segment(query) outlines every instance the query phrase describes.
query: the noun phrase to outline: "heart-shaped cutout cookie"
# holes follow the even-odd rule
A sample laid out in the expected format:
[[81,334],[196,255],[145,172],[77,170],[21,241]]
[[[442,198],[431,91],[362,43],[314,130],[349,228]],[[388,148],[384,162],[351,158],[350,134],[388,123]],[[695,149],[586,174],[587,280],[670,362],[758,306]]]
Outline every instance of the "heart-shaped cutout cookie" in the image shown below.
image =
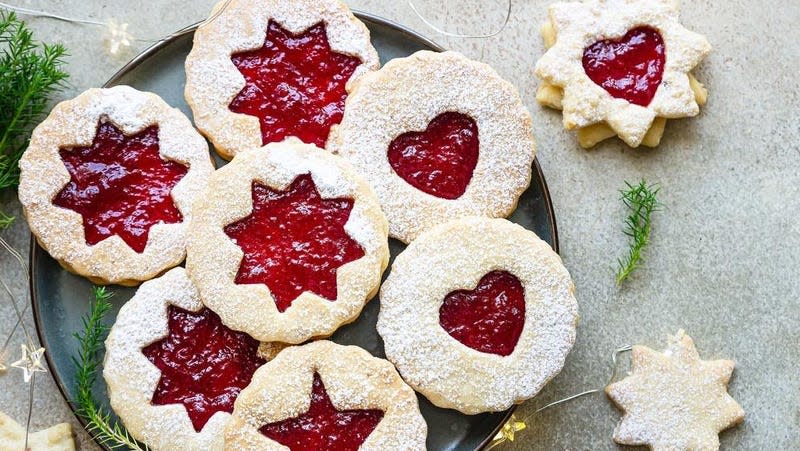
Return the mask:
[[582,61],[585,72],[592,81],[603,88],[613,97],[623,99],[633,104],[647,106],[651,103],[662,80],[666,58],[664,41],[657,30],[646,26],[632,29],[619,39],[610,39],[598,41],[585,48]]
[[523,286],[517,277],[506,271],[492,271],[482,277],[474,290],[455,290],[446,296],[439,310],[439,320],[442,327],[454,338],[466,346],[481,352],[507,356],[513,352],[521,334],[525,321],[525,302]]
[[479,146],[478,128],[476,122],[469,116],[455,112],[446,112],[434,118],[425,130],[404,133],[393,140],[388,147],[388,156],[389,162],[394,171],[409,184],[426,193],[445,199],[456,199],[463,195],[471,179],[478,160]]

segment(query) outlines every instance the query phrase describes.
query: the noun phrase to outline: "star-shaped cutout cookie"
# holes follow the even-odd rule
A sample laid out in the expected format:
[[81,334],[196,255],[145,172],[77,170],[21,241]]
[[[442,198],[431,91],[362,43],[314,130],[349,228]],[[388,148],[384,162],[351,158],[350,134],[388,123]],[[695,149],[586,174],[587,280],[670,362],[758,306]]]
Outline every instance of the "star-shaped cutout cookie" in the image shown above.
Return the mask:
[[[581,146],[589,147],[604,139],[617,135],[633,148],[643,144],[654,147],[660,140],[666,119],[694,116],[699,113],[699,104],[705,103],[706,91],[689,73],[710,52],[711,47],[706,38],[683,27],[679,20],[679,4],[673,0],[588,0],[556,3],[549,7],[549,20],[542,28],[545,43],[549,48],[536,64],[535,72],[544,82],[537,93],[539,103],[563,110],[563,124],[569,130],[578,129]],[[644,102],[631,101],[614,94],[615,90],[646,83],[649,77],[659,86]],[[654,32],[658,52],[665,52],[660,63],[636,54],[642,52],[640,34],[637,30],[647,33]],[[596,57],[602,57],[618,78],[600,83],[586,72],[597,64]],[[630,59],[629,74],[620,75],[620,59]],[[659,66],[659,76],[650,77],[655,66]],[[602,54],[615,48],[620,52],[613,55]]]
[[[66,423],[61,423],[44,430],[29,434],[28,437],[28,450],[33,451],[74,451],[75,447],[73,435],[70,424]],[[25,429],[11,418],[0,411],[0,451],[19,451],[24,448],[25,440]]]
[[743,421],[744,412],[740,405],[727,393],[727,387],[734,368],[734,362],[729,360],[701,361],[692,339],[681,329],[675,336],[670,338],[667,348],[661,353],[644,346],[634,346],[632,350],[632,370],[628,377],[607,387],[606,394],[625,412],[614,432],[614,439],[618,444],[633,445],[649,445],[654,451],[705,450],[715,450],[719,448],[719,432]]

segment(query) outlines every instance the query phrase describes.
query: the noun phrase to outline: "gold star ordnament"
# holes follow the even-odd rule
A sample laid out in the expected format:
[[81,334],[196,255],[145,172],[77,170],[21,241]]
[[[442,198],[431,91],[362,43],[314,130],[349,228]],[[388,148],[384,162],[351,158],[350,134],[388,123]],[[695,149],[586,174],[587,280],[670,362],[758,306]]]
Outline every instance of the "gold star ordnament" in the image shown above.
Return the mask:
[[719,432],[743,421],[744,412],[740,405],[728,394],[727,387],[734,368],[734,362],[730,360],[701,361],[692,339],[681,329],[674,337],[670,337],[667,348],[661,353],[644,346],[633,346],[631,374],[622,380],[606,387],[607,396],[625,413],[614,431],[614,439],[617,443],[627,445],[649,445],[654,451],[711,450],[719,449]]
[[12,363],[11,367],[22,369],[24,373],[24,379],[26,383],[30,382],[33,373],[38,372],[46,372],[42,362],[42,358],[46,349],[42,347],[35,349],[30,345],[22,344],[21,346],[22,354],[22,358]]
[[516,415],[512,414],[508,421],[504,425],[494,438],[493,441],[499,443],[507,441],[514,441],[516,432],[524,430],[527,427],[525,422],[519,420]]

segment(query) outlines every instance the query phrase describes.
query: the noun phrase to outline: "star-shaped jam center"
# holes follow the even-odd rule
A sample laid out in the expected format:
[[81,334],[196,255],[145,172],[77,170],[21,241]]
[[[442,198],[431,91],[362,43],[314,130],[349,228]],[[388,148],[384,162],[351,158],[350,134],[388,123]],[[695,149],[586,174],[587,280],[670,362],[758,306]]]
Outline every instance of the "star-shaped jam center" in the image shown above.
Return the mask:
[[252,183],[252,195],[253,209],[250,215],[225,227],[224,231],[244,252],[235,280],[236,284],[266,284],[280,312],[284,312],[301,293],[309,291],[331,301],[337,298],[337,269],[345,264],[363,257],[364,252],[360,245],[349,236],[344,228],[353,207],[353,200],[348,198],[322,199],[309,173],[297,177],[285,191],[278,191],[256,182]]
[[187,173],[188,167],[179,163],[162,159],[159,152],[158,126],[154,125],[128,137],[111,122],[100,120],[91,146],[84,147],[60,148],[59,154],[70,176],[70,180],[53,199],[53,205],[75,211],[82,216],[86,243],[91,246],[113,235],[117,235],[136,252],[142,253],[146,246],[151,226],[160,223],[178,223],[184,219],[171,198],[171,190]]
[[249,384],[256,369],[266,362],[257,355],[259,343],[246,334],[234,331],[223,325],[219,317],[209,309],[205,308],[198,312],[191,312],[171,305],[168,310],[168,333],[166,337],[144,348],[141,353],[162,372],[151,401],[153,405],[184,404],[195,431],[199,432],[216,412],[232,412],[235,401],[241,390]]
[[341,122],[346,96],[345,85],[361,62],[359,58],[333,51],[329,44],[324,23],[317,23],[298,35],[292,34],[274,21],[269,21],[264,47],[233,54],[231,60],[244,77],[246,84],[229,105],[230,111],[254,116],[259,119],[263,144],[280,141],[289,136],[295,136],[307,143],[324,147],[331,126]]
[[384,412],[378,409],[358,410],[337,410],[328,396],[322,380],[318,373],[314,373],[310,406],[307,412],[296,417],[265,425],[259,430],[262,434],[294,451],[324,450],[331,451],[357,451],[383,418]]

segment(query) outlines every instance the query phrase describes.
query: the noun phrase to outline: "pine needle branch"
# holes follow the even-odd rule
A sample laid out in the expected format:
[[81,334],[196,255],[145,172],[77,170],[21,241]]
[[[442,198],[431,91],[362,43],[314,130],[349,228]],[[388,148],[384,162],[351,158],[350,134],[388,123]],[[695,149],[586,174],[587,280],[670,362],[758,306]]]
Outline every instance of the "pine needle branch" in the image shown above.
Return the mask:
[[649,184],[643,179],[635,186],[626,181],[627,188],[620,191],[622,201],[630,212],[625,221],[624,232],[630,239],[630,247],[627,255],[623,258],[618,259],[619,266],[616,278],[618,286],[623,283],[639,265],[642,259],[642,251],[649,242],[651,231],[651,217],[652,213],[659,210],[661,206],[656,197],[661,187],[655,184]]
[[16,186],[19,181],[19,161],[28,144],[33,125],[39,121],[49,103],[52,94],[62,89],[69,75],[62,70],[63,58],[66,54],[65,48],[59,44],[51,45],[40,43],[34,40],[33,35],[24,22],[13,13],[0,12],[0,189]]
[[147,447],[137,443],[122,426],[111,418],[111,414],[103,410],[97,403],[92,393],[92,389],[95,383],[101,363],[100,355],[103,350],[103,343],[110,328],[102,321],[112,306],[109,299],[114,295],[103,287],[94,286],[93,291],[93,301],[90,306],[90,312],[82,318],[83,331],[74,334],[80,345],[78,356],[71,358],[76,368],[77,398],[74,402],[77,414],[87,422],[86,429],[99,443],[113,449],[126,449],[140,451],[147,451]]

